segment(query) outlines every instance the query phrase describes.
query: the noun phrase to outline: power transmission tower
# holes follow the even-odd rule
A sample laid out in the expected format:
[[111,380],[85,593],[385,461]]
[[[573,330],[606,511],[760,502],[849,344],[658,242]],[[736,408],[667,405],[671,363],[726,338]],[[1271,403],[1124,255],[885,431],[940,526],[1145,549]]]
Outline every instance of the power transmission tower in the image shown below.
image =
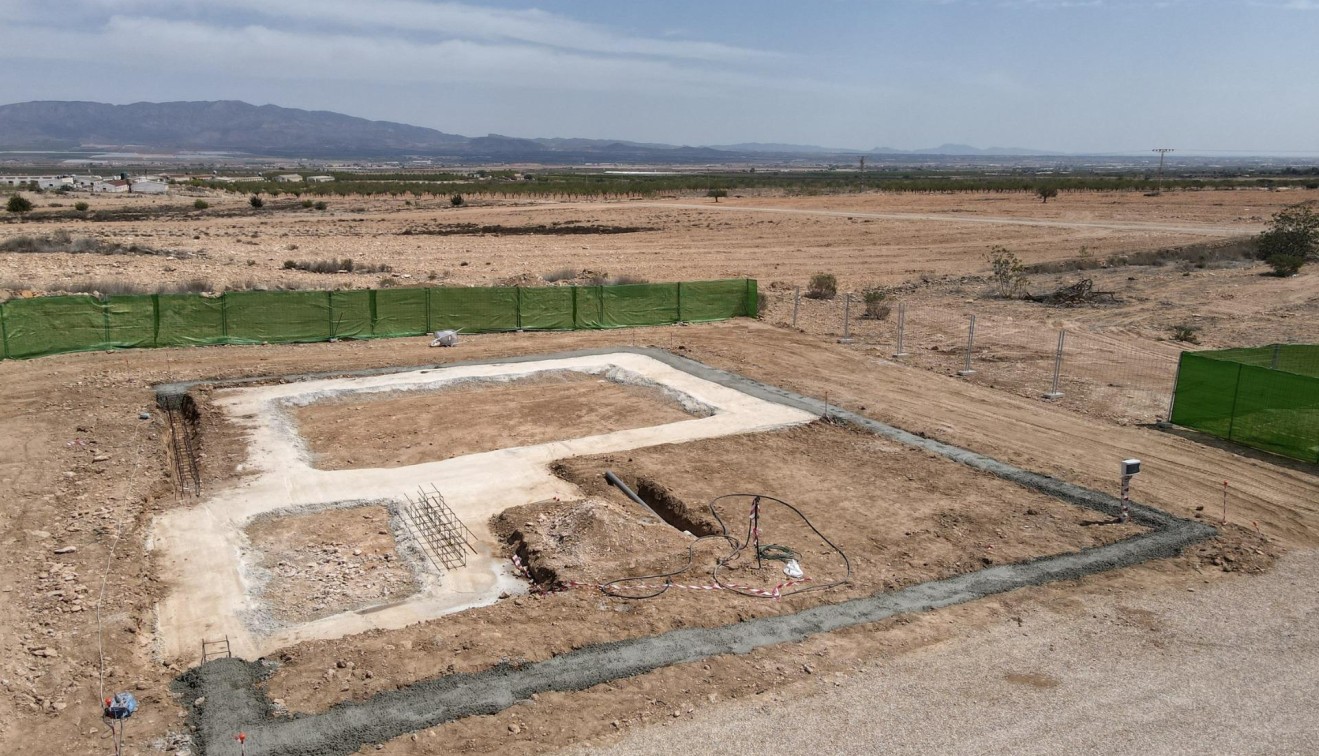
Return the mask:
[[1154,148],[1152,151],[1160,154],[1160,158],[1157,183],[1156,194],[1161,194],[1162,188],[1165,155],[1175,150],[1172,148]]

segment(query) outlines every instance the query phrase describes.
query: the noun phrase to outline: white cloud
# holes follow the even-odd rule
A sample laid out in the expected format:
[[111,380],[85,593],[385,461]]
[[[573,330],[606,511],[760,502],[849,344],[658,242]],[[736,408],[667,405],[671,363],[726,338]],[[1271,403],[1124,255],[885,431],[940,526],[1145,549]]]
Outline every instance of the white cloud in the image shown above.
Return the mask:
[[[704,41],[636,36],[537,9],[517,10],[487,8],[462,3],[407,0],[229,0],[219,3],[196,0],[73,0],[69,5],[100,17],[135,16],[165,20],[204,20],[220,28],[244,25],[234,19],[243,16],[259,18],[262,25],[278,28],[326,29],[366,36],[388,35],[519,43],[590,53],[643,56],[698,61],[746,61],[780,57],[776,53]],[[57,22],[68,10],[60,7],[58,16],[51,10],[50,21]]]
[[[686,42],[667,47],[664,41],[617,39],[613,55],[596,49],[609,46],[609,39],[598,28],[574,37],[568,46],[510,41],[509,37],[530,38],[550,28],[529,23],[501,35],[480,26],[489,19],[479,14],[468,14],[463,36],[385,34],[336,28],[314,30],[263,23],[239,25],[145,15],[113,15],[82,31],[50,26],[8,24],[0,28],[0,56],[54,60],[115,61],[150,71],[165,67],[176,70],[288,80],[444,84],[537,87],[568,91],[648,92],[710,98],[741,90],[810,91],[848,92],[844,86],[789,76],[780,77],[687,55]],[[329,8],[329,15],[346,20],[357,4],[328,0],[288,0],[280,6],[293,13],[299,6]],[[382,4],[396,13],[418,4],[409,0],[390,0]],[[379,23],[392,26],[402,21],[385,13]],[[663,56],[638,54],[636,50],[666,50]],[[123,4],[140,11],[151,2],[129,2]],[[438,27],[438,16],[427,22]]]

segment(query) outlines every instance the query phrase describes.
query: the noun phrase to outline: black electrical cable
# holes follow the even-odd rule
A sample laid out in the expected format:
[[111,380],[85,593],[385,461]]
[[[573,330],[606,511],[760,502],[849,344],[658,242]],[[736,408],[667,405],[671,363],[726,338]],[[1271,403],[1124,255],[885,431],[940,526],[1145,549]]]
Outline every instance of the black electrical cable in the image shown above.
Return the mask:
[[[842,559],[845,569],[845,574],[843,578],[828,583],[814,584],[780,593],[780,597],[794,595],[811,591],[828,589],[849,582],[851,575],[850,561],[845,552],[819,531],[801,511],[791,504],[771,496],[753,494],[737,493],[718,497],[710,502],[708,506],[724,532],[728,534],[728,528],[716,510],[715,503],[727,498],[751,498],[755,500],[774,502],[785,507],[794,513],[826,544]],[[714,581],[723,588],[747,596],[759,596],[724,583],[720,578],[720,569],[735,559],[742,549],[754,542],[753,525],[749,520],[747,541],[736,548],[733,553],[717,562],[713,575]]]
[[[734,549],[727,556],[717,560],[713,576],[715,583],[724,589],[749,597],[766,598],[763,594],[752,593],[722,582],[719,576],[719,570],[735,559],[746,547],[754,542],[753,524],[749,520],[746,542],[741,542],[729,533],[728,527],[714,505],[724,499],[739,498],[751,498],[754,506],[757,500],[777,503],[792,511],[826,544],[842,559],[845,569],[845,577],[828,583],[816,584],[780,593],[779,597],[794,595],[808,591],[828,589],[848,582],[851,576],[851,565],[846,553],[819,531],[799,509],[777,498],[763,495],[737,493],[723,495],[710,501],[707,505],[722,531],[718,534],[699,537],[688,545],[686,564],[678,570],[650,575],[621,578],[601,584],[599,589],[607,595],[619,598],[639,600],[654,598],[664,594],[673,584],[672,579],[690,570],[694,563],[696,546],[703,541],[714,539],[723,539]],[[658,589],[643,595],[629,595],[616,592],[615,587],[621,584],[663,579],[664,584]],[[768,544],[761,547],[758,556],[765,559],[784,560],[793,558],[791,549],[777,544]]]

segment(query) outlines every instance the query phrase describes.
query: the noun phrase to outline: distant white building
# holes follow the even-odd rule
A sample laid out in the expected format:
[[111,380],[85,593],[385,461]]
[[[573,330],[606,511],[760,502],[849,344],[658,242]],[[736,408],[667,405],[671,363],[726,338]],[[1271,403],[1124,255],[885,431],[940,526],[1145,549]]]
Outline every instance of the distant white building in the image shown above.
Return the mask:
[[128,190],[130,193],[143,194],[164,194],[168,192],[168,183],[162,180],[153,178],[132,179]]
[[123,179],[115,179],[106,181],[97,181],[92,186],[92,191],[96,193],[127,193],[130,189],[130,182]]
[[335,177],[328,175],[315,175],[306,177],[306,181],[313,183],[326,183],[335,181]]
[[74,183],[72,176],[0,176],[0,186],[13,187],[28,186],[35,182],[38,187],[43,190],[56,190],[62,187],[73,187]]
[[276,181],[286,183],[299,183],[303,181],[303,177],[299,174],[281,174],[274,177]]

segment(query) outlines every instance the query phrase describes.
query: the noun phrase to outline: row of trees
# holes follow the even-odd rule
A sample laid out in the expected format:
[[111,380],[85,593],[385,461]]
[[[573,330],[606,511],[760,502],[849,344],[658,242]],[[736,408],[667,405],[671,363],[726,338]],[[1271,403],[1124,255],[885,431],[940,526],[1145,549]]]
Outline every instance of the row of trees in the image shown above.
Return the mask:
[[[882,174],[862,176],[830,173],[765,174],[761,173],[721,173],[655,177],[565,173],[538,175],[530,181],[448,180],[423,180],[401,173],[397,179],[347,174],[342,181],[296,186],[269,180],[229,183],[196,180],[195,185],[244,194],[332,196],[448,197],[457,194],[468,196],[562,198],[648,197],[669,194],[707,194],[712,191],[773,190],[806,195],[878,191],[904,193],[990,192],[1036,193],[1045,201],[1061,192],[1094,191],[1157,191],[1158,181],[1140,176],[1081,176],[1041,178],[1033,176],[926,175]],[[1268,186],[1279,183],[1307,186],[1303,179],[1280,183],[1273,179],[1168,178],[1163,181],[1164,189],[1229,189]]]

